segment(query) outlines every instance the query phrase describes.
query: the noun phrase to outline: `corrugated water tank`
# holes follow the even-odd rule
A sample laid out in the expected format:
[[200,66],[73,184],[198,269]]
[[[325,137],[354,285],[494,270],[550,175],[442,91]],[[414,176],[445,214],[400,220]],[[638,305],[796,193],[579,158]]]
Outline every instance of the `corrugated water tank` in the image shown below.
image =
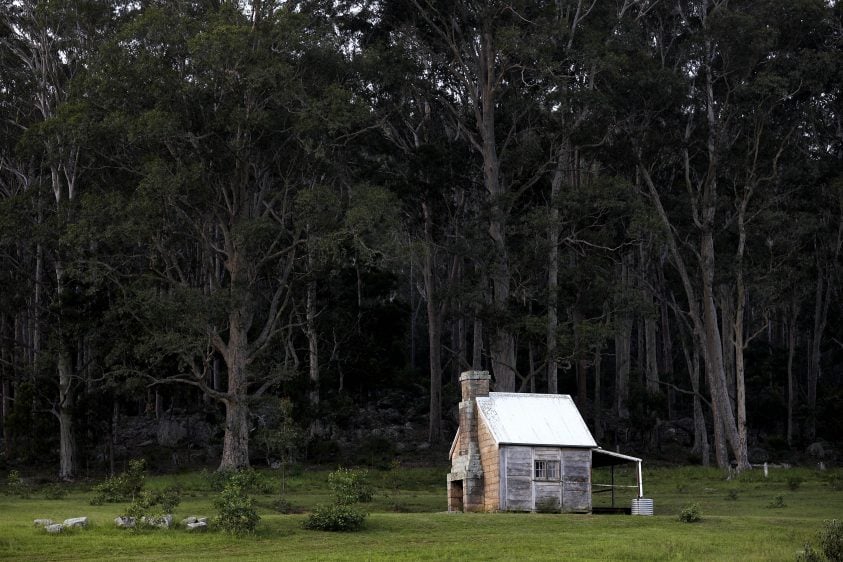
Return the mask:
[[649,498],[633,498],[631,506],[631,514],[634,515],[651,516],[654,514],[653,507],[653,500]]

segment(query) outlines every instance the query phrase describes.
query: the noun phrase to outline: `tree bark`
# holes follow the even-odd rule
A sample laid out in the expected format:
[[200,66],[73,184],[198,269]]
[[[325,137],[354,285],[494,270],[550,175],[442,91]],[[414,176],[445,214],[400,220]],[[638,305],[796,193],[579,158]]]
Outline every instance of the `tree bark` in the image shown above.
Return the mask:
[[787,413],[786,434],[788,446],[792,446],[794,429],[793,416],[796,397],[795,379],[793,367],[797,343],[797,325],[799,308],[798,299],[794,297],[787,314],[788,318],[787,327],[788,332],[787,336],[788,350],[787,375]]
[[615,336],[615,410],[619,419],[624,420],[629,418],[628,402],[629,396],[629,383],[632,328],[633,324],[626,300],[626,294],[630,289],[630,277],[629,264],[631,257],[628,253],[622,257],[619,280],[622,296],[621,309],[616,313]]
[[223,399],[226,409],[226,415],[222,457],[218,470],[223,471],[238,470],[249,466],[249,416],[248,393],[247,360],[248,330],[247,312],[239,307],[229,312],[229,338],[226,359],[228,382],[228,387]]
[[438,300],[435,282],[435,261],[432,230],[432,218],[427,203],[422,203],[424,219],[425,240],[424,245],[423,276],[425,291],[428,326],[429,368],[429,431],[428,438],[431,443],[441,442],[442,367],[441,360],[441,341],[442,311]]

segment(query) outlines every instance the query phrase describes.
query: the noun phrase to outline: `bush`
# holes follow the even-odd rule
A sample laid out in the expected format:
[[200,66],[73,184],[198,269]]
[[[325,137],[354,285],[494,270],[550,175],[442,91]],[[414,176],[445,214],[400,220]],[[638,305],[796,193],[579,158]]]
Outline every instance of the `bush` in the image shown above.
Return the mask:
[[273,509],[279,513],[286,514],[296,513],[297,509],[284,497],[282,496],[276,499],[271,505]]
[[43,489],[45,499],[52,500],[60,500],[65,498],[67,494],[66,488],[59,484],[55,483],[50,484]]
[[120,516],[127,517],[134,517],[140,525],[144,516],[149,520],[157,519],[166,514],[171,514],[180,503],[181,498],[179,489],[174,487],[169,487],[160,492],[146,491],[140,491],[134,498],[128,507],[126,512]]
[[820,555],[818,551],[814,550],[811,544],[805,544],[802,552],[798,553],[796,558],[797,562],[824,562],[824,558]]
[[679,521],[686,523],[693,523],[698,522],[702,520],[702,516],[699,507],[696,503],[693,503],[684,507],[680,512],[679,517]]
[[241,535],[254,532],[260,519],[256,509],[254,499],[247,495],[247,490],[251,476],[248,471],[233,472],[218,497],[214,499],[213,505],[218,512],[214,522],[225,532],[236,535]]
[[7,477],[7,494],[18,496],[21,498],[25,499],[30,497],[30,488],[22,478],[17,470],[11,470]]
[[348,505],[360,502],[370,502],[373,496],[373,492],[368,480],[368,471],[357,469],[352,470],[340,467],[335,471],[328,474],[328,484],[335,497],[336,503],[342,505]]
[[783,508],[787,506],[784,501],[784,497],[781,495],[777,495],[767,504],[766,508]]
[[824,526],[819,535],[819,541],[823,552],[828,560],[832,562],[838,562],[843,561],[843,521],[836,519],[824,521]]
[[160,492],[156,493],[156,503],[160,504],[162,509],[166,513],[172,513],[180,503],[181,499],[181,490],[177,487],[168,487]]
[[134,459],[129,461],[129,466],[127,471],[115,476],[109,476],[105,481],[93,487],[94,495],[90,502],[93,505],[101,505],[104,503],[115,503],[127,501],[133,501],[143,488],[145,480],[145,476],[146,464],[144,459]]
[[304,528],[310,530],[317,530],[337,532],[352,532],[361,530],[363,526],[366,514],[348,505],[337,504],[330,506],[317,506],[314,512],[307,517],[303,524]]
[[738,499],[739,493],[737,489],[728,489],[726,499],[731,501],[735,501]]

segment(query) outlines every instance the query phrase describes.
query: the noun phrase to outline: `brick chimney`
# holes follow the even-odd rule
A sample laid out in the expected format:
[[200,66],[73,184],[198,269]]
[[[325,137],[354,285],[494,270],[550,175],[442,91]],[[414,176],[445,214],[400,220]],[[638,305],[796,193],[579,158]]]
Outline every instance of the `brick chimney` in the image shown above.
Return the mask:
[[477,453],[479,449],[478,444],[476,406],[474,399],[478,397],[485,397],[489,395],[490,381],[491,377],[488,371],[466,371],[461,374],[460,379],[462,400],[459,405],[460,439],[459,454]]
[[467,371],[462,373],[459,379],[461,384],[462,400],[459,404],[459,438],[452,456],[452,467],[448,477],[448,485],[449,511],[482,511],[484,507],[483,472],[480,455],[477,428],[477,408],[475,398],[489,396],[490,378],[488,371]]

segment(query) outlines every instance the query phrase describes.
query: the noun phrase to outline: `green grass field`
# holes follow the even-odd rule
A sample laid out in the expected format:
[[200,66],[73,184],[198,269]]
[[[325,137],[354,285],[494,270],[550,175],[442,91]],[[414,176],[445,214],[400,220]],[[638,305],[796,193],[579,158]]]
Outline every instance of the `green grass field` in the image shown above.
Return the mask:
[[[346,534],[302,530],[305,514],[280,515],[270,507],[279,496],[282,482],[278,472],[261,471],[262,493],[256,494],[262,519],[256,535],[237,538],[213,531],[197,535],[178,529],[135,532],[115,529],[113,521],[126,504],[89,505],[91,491],[78,484],[61,500],[46,500],[41,492],[33,490],[29,499],[0,494],[0,558],[20,560],[215,560],[235,558],[257,560],[794,560],[806,541],[814,541],[824,519],[843,517],[843,474],[839,471],[817,472],[805,469],[771,470],[768,479],[757,469],[728,482],[718,470],[697,468],[653,468],[645,471],[645,495],[654,499],[655,516],[525,514],[446,514],[445,483],[446,467],[369,472],[377,491],[374,500],[365,506],[370,514],[363,532]],[[211,501],[215,494],[199,473],[147,478],[147,488],[182,487],[182,502],[175,512],[177,520],[190,515],[213,515]],[[303,512],[330,501],[326,471],[306,470],[284,478],[285,498]],[[53,536],[33,527],[32,519],[47,517],[57,520],[86,514],[93,522],[90,528]],[[689,503],[698,503],[703,521],[691,524],[679,522],[678,512]],[[632,482],[629,474],[617,473],[616,483]],[[606,473],[595,473],[594,482],[608,481]],[[631,492],[617,500],[627,506]],[[595,502],[606,502],[604,493]]]

